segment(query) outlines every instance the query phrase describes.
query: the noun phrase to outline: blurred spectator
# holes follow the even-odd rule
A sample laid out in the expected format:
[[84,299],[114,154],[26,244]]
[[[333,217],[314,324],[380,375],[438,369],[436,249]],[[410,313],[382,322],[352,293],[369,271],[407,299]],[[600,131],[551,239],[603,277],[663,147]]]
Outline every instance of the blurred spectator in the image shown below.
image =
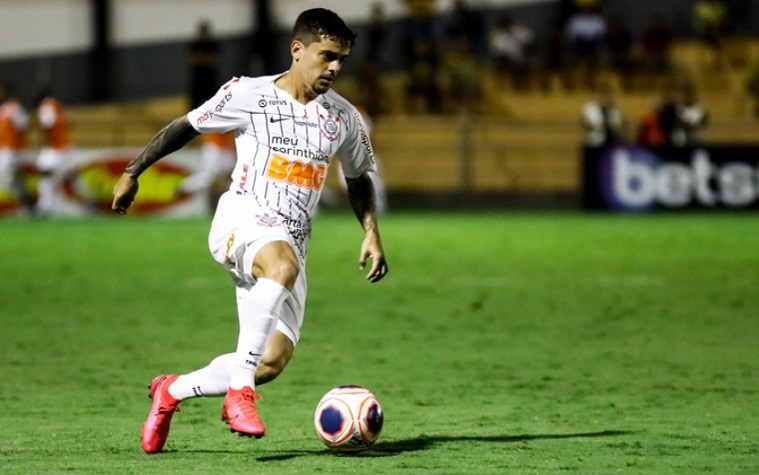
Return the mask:
[[622,17],[618,15],[614,15],[609,20],[605,43],[606,49],[608,53],[608,60],[610,69],[617,75],[623,88],[628,91],[633,89],[636,72],[634,61],[632,55],[632,51],[635,41],[632,33]]
[[607,32],[606,20],[595,7],[583,4],[578,11],[569,18],[566,27],[566,34],[572,56],[574,75],[579,76],[586,87],[594,89],[602,54],[602,50]]
[[407,65],[412,64],[414,51],[409,47],[418,41],[438,43],[434,20],[436,0],[403,0],[406,8],[407,16],[404,22],[404,43],[407,47],[403,50],[407,53],[408,60]]
[[577,10],[577,6],[574,0],[559,0],[557,10],[558,10],[558,14],[556,18],[556,24],[563,30],[567,23],[569,19]]
[[380,2],[374,2],[371,7],[368,30],[367,59],[380,60],[382,48],[384,44],[387,34],[387,22],[383,4]]
[[407,9],[408,17],[405,22],[405,51],[407,55],[407,61],[408,81],[406,87],[408,111],[414,113],[435,113],[441,111],[441,89],[439,85],[440,55],[434,22],[435,0],[404,0]]
[[358,66],[356,72],[359,102],[365,105],[371,115],[378,116],[384,112],[383,108],[384,100],[381,78],[384,67],[381,52],[386,37],[387,27],[383,4],[375,1],[371,8],[368,32],[368,42],[366,55]]
[[452,42],[461,45],[465,43],[468,50],[476,59],[480,59],[483,53],[487,48],[487,38],[485,24],[480,12],[473,8],[464,0],[455,0],[453,6],[447,25],[447,36]]
[[483,24],[478,12],[474,11],[464,1],[460,0],[454,3],[454,8],[445,30],[446,36],[446,45],[443,56],[444,72],[444,88],[446,100],[445,109],[451,112],[460,111],[463,107],[467,110],[473,109],[478,101],[479,93],[479,67],[478,48],[479,38],[483,36]]
[[568,89],[573,89],[573,84],[571,72],[567,62],[567,48],[564,24],[562,19],[558,18],[552,25],[540,54],[539,77],[540,88],[546,93],[553,89],[555,81],[558,80],[563,88]]
[[678,117],[677,106],[677,87],[670,84],[665,86],[657,111],[658,121],[663,138],[663,146],[676,146],[673,139],[675,130],[677,126]]
[[198,107],[215,94],[220,85],[218,81],[219,44],[212,34],[210,21],[204,20],[198,24],[196,36],[189,46],[190,78],[190,94],[191,108]]
[[694,6],[694,27],[698,36],[711,50],[714,54],[714,64],[717,68],[722,66],[723,57],[722,45],[724,37],[727,32],[727,8],[723,0],[698,0]]
[[44,88],[38,93],[37,104],[37,115],[38,123],[42,132],[42,146],[37,162],[37,166],[41,175],[38,186],[38,198],[36,206],[36,214],[42,216],[50,214],[55,202],[56,190],[63,178],[67,158],[71,143],[68,119],[62,104],[52,96],[48,88]]
[[676,120],[673,128],[671,141],[676,146],[690,146],[699,144],[702,140],[702,134],[708,123],[708,115],[703,105],[699,103],[694,85],[689,82],[687,82],[680,87],[677,95],[676,106]]
[[563,28],[571,17],[582,8],[592,8],[600,11],[605,0],[558,0],[558,21]]
[[10,84],[1,84],[0,89],[0,187],[12,195],[22,212],[29,213],[32,209],[32,203],[19,170],[21,156],[27,145],[27,134],[29,119],[27,112],[15,96],[14,87]]
[[670,60],[670,51],[674,40],[674,36],[672,31],[666,23],[662,14],[658,12],[651,14],[649,21],[643,31],[641,41],[642,52],[641,63],[641,70],[646,77],[646,83],[644,86],[650,89],[653,88],[655,83],[669,73],[671,65]]
[[670,85],[664,88],[663,92],[654,98],[650,109],[644,112],[638,123],[637,138],[638,143],[649,147],[670,146],[679,147],[696,145],[700,143],[702,139],[701,135],[708,122],[708,115],[704,107],[697,100],[695,88],[691,83],[687,82],[681,85]]
[[439,80],[440,59],[436,46],[432,42],[419,39],[408,46],[412,51],[412,63],[408,71],[409,77],[407,85],[408,108],[411,113],[436,113],[441,111],[441,99],[442,95]]
[[382,81],[382,76],[383,68],[377,58],[372,59],[367,58],[358,65],[356,72],[356,84],[357,102],[365,104],[368,112],[377,117],[385,112],[385,96]]
[[605,0],[574,0],[575,7],[578,9],[587,8],[592,8],[599,11],[605,2]]
[[604,147],[616,143],[623,139],[624,131],[624,118],[622,112],[615,104],[611,87],[607,83],[603,83],[598,86],[594,98],[583,106],[581,116],[582,126],[586,133],[585,144],[591,147]]
[[654,148],[663,146],[665,143],[665,137],[660,120],[659,113],[662,107],[662,100],[661,96],[657,94],[652,98],[649,106],[641,115],[638,121],[636,133],[636,142],[642,146]]
[[529,85],[529,70],[528,53],[535,40],[535,34],[525,26],[515,23],[510,15],[502,14],[489,35],[489,43],[490,55],[494,62],[495,70],[501,84],[505,83],[505,78],[509,77],[512,88],[522,91],[527,89]]
[[746,89],[752,100],[752,114],[759,120],[759,62],[755,62],[749,69],[746,82]]

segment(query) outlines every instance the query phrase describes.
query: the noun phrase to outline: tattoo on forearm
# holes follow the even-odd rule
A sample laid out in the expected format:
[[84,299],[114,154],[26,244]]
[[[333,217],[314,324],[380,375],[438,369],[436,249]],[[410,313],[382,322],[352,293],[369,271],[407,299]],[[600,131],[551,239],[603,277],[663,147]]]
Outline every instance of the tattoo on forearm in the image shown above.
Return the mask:
[[138,176],[154,163],[160,159],[173,152],[178,150],[199,134],[186,119],[183,117],[173,121],[156,134],[141,153],[127,165],[125,172],[134,176]]
[[350,179],[346,180],[348,185],[348,197],[355,214],[365,231],[373,230],[377,230],[376,215],[375,211],[376,209],[374,188],[370,178],[366,175],[362,175],[354,179]]

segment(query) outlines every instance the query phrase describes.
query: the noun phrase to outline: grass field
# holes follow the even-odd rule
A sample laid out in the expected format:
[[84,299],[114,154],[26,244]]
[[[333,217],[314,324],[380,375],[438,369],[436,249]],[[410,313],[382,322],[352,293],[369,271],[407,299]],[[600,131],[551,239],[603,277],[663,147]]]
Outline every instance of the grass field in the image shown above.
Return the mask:
[[[140,449],[140,430],[149,406],[146,385],[160,372],[187,372],[232,349],[236,338],[233,288],[225,273],[212,261],[206,247],[208,219],[166,221],[128,217],[62,221],[0,221],[0,256],[0,473],[164,474],[183,473],[341,474],[664,473],[759,473],[759,215],[702,214],[627,216],[564,214],[393,214],[384,219],[382,230],[392,272],[376,286],[366,283],[356,263],[362,233],[349,214],[327,213],[318,216],[309,259],[309,302],[303,337],[289,368],[279,380],[260,389],[265,399],[259,405],[268,433],[261,441],[238,438],[219,420],[220,399],[190,400],[176,416],[165,453],[149,456]],[[384,433],[373,449],[356,456],[334,456],[319,443],[312,426],[313,409],[323,393],[334,386],[347,383],[367,386],[378,396],[386,412]]]

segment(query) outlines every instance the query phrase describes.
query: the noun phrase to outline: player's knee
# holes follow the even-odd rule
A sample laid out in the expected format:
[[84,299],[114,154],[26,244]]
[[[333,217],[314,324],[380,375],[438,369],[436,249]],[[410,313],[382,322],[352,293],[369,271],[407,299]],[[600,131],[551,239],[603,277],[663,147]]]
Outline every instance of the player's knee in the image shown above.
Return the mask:
[[300,269],[296,258],[291,259],[286,258],[280,260],[269,269],[268,276],[271,279],[279,282],[285,287],[290,290],[292,290],[296,281]]
[[266,253],[256,258],[254,264],[253,275],[257,278],[266,278],[278,282],[289,290],[293,290],[300,268],[298,260],[291,248],[286,244],[280,244],[279,242]]

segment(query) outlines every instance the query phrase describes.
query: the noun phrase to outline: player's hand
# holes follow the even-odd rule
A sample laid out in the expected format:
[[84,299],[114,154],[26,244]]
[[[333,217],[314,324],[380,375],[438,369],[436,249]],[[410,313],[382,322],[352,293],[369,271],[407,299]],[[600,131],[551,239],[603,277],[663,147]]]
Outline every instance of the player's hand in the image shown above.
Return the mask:
[[114,187],[114,197],[112,205],[112,210],[119,214],[125,214],[136,196],[139,186],[137,179],[129,174],[124,173],[120,178]]
[[359,261],[360,269],[364,269],[368,259],[371,259],[371,267],[365,279],[373,283],[380,281],[388,273],[388,268],[381,242],[379,236],[376,232],[368,232],[362,244],[360,257]]

